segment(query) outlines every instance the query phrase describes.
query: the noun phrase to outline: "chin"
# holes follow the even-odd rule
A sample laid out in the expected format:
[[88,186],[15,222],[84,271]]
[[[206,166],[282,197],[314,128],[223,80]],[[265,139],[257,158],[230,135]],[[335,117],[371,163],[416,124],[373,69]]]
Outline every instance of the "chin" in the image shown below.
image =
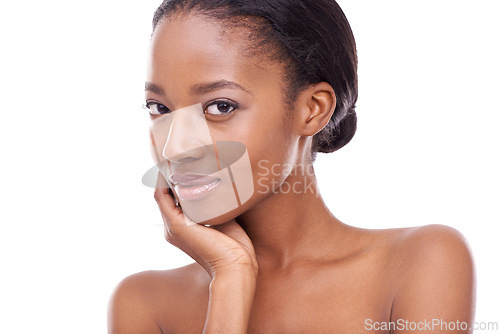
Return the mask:
[[189,214],[184,211],[184,213],[196,223],[205,225],[210,226],[220,225],[228,222],[235,219],[236,218],[243,213],[244,213],[244,211],[241,206],[231,211],[209,219],[198,219],[196,220],[191,218]]
[[[216,216],[213,216],[209,218],[201,219],[194,216],[195,220],[190,216],[194,215],[190,211],[183,209],[184,214],[188,216],[193,222],[209,226],[221,225],[237,218],[253,208],[262,199],[254,194],[249,200],[233,209],[228,211],[222,212]],[[198,208],[195,213],[200,213]],[[264,195],[260,197],[265,197]]]

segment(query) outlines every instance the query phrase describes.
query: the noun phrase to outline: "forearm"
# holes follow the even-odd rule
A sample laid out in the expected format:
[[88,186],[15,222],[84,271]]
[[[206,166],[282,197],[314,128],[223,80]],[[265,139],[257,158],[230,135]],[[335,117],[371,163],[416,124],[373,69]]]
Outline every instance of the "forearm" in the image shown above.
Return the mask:
[[256,280],[255,276],[251,274],[245,274],[237,272],[218,276],[212,280],[209,290],[209,304],[203,334],[227,333],[238,334],[243,334],[247,333],[248,323],[255,292]]

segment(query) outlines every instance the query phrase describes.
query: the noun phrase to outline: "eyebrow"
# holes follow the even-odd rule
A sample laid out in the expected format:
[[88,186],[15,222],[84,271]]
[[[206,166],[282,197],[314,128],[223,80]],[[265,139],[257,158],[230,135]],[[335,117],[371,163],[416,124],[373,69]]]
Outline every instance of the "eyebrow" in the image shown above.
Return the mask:
[[218,90],[226,88],[233,89],[238,89],[253,95],[254,94],[240,85],[234,82],[226,80],[220,80],[214,82],[206,83],[202,83],[193,85],[191,89],[191,95],[201,95],[209,93]]
[[[202,83],[196,84],[191,87],[191,95],[201,95],[225,88],[242,90],[243,91],[253,95],[253,93],[242,86],[234,82],[226,80],[221,80],[213,82],[207,83]],[[156,84],[149,82],[145,82],[145,91],[149,91],[161,95],[166,95],[162,87]]]
[[163,88],[158,85],[154,84],[155,83],[146,82],[145,85],[145,91],[149,91],[153,93],[161,95],[165,95]]

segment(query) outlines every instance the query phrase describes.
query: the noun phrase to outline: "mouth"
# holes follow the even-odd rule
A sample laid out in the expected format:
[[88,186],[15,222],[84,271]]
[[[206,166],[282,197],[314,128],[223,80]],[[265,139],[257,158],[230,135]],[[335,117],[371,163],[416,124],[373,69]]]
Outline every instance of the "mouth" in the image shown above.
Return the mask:
[[217,177],[200,174],[191,173],[187,173],[177,174],[173,173],[169,178],[170,181],[173,185],[176,192],[181,200],[187,201],[200,199],[205,197],[219,185],[221,181],[221,179]]

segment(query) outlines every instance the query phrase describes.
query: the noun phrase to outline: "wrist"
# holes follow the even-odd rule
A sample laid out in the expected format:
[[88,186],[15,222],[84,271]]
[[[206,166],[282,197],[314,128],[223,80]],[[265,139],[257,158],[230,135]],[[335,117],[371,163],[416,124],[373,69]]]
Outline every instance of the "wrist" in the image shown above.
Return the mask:
[[256,277],[252,270],[247,271],[237,270],[219,271],[213,277],[209,287],[209,302],[206,321],[203,333],[234,333],[241,334],[246,333],[256,288]]
[[257,280],[258,269],[251,266],[240,266],[236,267],[232,267],[220,268],[213,273],[212,277],[212,281],[222,281],[226,282],[235,281],[245,281],[249,283]]

